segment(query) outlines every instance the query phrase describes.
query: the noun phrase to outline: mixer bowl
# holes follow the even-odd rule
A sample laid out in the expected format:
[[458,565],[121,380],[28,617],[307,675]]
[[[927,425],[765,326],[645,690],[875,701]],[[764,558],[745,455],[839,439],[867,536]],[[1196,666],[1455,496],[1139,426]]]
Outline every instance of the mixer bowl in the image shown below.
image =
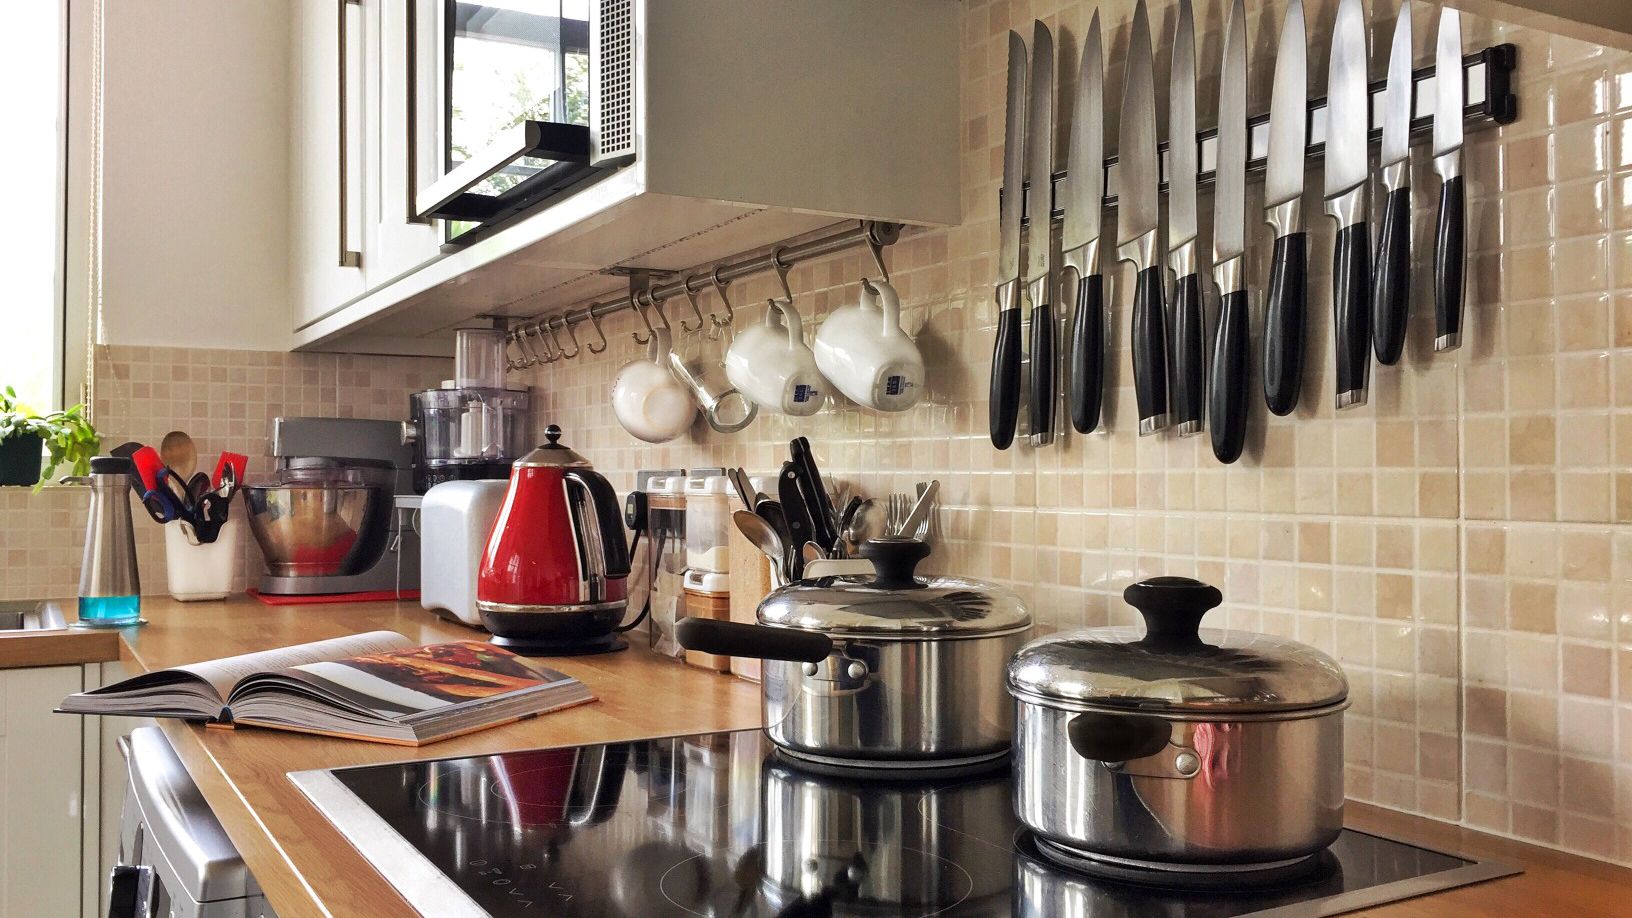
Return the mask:
[[267,485],[251,485],[243,488],[250,527],[273,577],[307,577],[357,574],[370,568],[381,558],[388,544],[393,496],[390,488],[351,482],[297,482]]

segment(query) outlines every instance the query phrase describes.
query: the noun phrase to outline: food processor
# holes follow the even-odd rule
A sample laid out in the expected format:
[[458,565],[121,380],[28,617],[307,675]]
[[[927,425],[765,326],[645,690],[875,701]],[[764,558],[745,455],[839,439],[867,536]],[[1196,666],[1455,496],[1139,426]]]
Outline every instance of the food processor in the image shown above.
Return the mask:
[[530,393],[524,388],[506,388],[503,329],[462,329],[455,331],[455,376],[440,387],[411,394],[411,421],[415,432],[413,450],[413,489],[421,495],[443,481],[508,479],[513,461],[531,449]]

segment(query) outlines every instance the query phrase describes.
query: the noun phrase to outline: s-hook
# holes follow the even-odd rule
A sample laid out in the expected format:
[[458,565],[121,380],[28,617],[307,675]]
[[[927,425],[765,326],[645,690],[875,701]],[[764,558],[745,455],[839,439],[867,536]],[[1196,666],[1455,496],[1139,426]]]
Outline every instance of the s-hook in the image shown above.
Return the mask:
[[696,325],[691,327],[684,318],[680,319],[679,324],[682,331],[689,334],[701,330],[706,324],[698,302],[697,296],[691,286],[691,275],[682,278],[682,288],[685,296],[694,314]]
[[631,304],[649,333],[643,339],[638,330],[631,331],[631,335],[636,344],[643,347],[650,343],[655,338],[655,329],[645,311],[642,301],[646,291],[632,291],[630,296]]
[[505,357],[508,370],[520,370],[531,366],[524,351],[522,351],[522,356],[519,358],[512,355],[511,347],[516,344],[516,332],[513,331],[506,335],[505,344]]
[[886,283],[890,283],[890,275],[882,257],[883,245],[872,230],[867,233],[867,244],[873,260],[879,271],[882,280]]
[[599,348],[592,343],[586,343],[584,346],[593,354],[600,354],[606,351],[609,345],[608,341],[601,326],[600,319],[594,312],[594,303],[588,310],[588,312],[591,322],[601,340]]
[[549,333],[557,352],[562,358],[571,359],[577,357],[581,349],[569,322],[568,324],[563,316],[563,327],[567,330],[574,345],[572,352],[568,353],[559,340],[556,330],[548,318],[544,321],[545,328]]
[[794,298],[787,278],[792,266],[784,262],[783,256],[786,246],[780,246],[772,251],[772,262],[784,292],[787,303],[791,305]]
[[711,278],[726,311],[726,316],[723,321],[714,313],[710,311],[710,318],[717,327],[726,327],[734,324],[734,308],[729,300],[728,293],[729,281],[722,280],[720,274],[721,266],[716,266],[711,272]]

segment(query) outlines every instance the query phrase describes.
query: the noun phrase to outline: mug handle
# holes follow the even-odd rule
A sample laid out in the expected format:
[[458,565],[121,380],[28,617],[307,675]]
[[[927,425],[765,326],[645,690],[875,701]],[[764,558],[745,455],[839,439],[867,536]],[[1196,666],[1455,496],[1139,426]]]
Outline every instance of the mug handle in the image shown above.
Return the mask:
[[901,306],[899,296],[891,284],[887,281],[878,281],[875,285],[878,291],[878,298],[881,304],[883,323],[882,337],[905,337],[905,333],[900,324],[900,318]]
[[657,328],[652,331],[648,345],[648,359],[661,367],[667,367],[669,355],[672,351],[672,342],[671,333],[668,328]]
[[802,318],[797,310],[790,301],[778,300],[773,298],[769,301],[772,311],[780,314],[787,328],[789,348],[798,349],[804,347],[802,335]]

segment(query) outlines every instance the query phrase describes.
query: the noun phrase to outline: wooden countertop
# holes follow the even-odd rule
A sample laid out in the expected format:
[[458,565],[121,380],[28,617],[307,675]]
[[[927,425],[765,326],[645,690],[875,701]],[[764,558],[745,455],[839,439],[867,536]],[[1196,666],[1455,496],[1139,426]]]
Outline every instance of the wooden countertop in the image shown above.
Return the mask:
[[[0,669],[82,664],[118,660],[120,655],[120,632],[116,630],[86,630],[57,628],[52,630],[0,631]],[[72,610],[74,604],[68,601],[63,607]],[[64,613],[72,621],[72,611]]]
[[[402,916],[413,911],[285,777],[291,771],[745,728],[759,725],[758,686],[659,658],[637,648],[615,654],[551,660],[550,665],[584,680],[600,699],[597,703],[415,749],[262,730],[209,729],[173,720],[161,724],[280,916]],[[1632,871],[1606,864],[1362,804],[1350,804],[1349,826],[1440,849],[1524,867],[1526,873],[1364,912],[1391,918],[1427,918],[1431,916],[1582,915],[1615,913],[1632,901]],[[219,603],[184,604],[157,597],[144,600],[145,627],[125,630],[121,659],[134,672],[375,629],[396,630],[419,642],[467,639],[479,633],[435,618],[415,605],[382,603],[271,607],[243,597]]]

